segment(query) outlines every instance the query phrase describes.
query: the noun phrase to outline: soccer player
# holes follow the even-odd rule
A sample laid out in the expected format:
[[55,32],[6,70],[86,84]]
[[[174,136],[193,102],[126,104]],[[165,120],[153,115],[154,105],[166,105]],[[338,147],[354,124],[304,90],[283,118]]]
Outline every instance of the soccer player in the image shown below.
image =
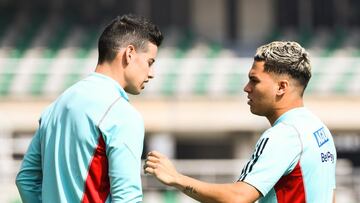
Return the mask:
[[253,64],[248,75],[249,81],[243,89],[248,95],[248,104],[252,113],[261,116],[265,116],[272,126],[262,134],[249,161],[243,169],[239,178],[235,183],[223,184],[212,184],[200,181],[178,173],[169,159],[160,153],[155,151],[149,152],[144,167],[145,172],[153,175],[162,182],[167,185],[176,187],[187,195],[201,202],[227,202],[232,203],[241,202],[254,202],[258,199],[260,203],[301,203],[305,202],[314,203],[329,203],[334,201],[336,152],[332,136],[327,127],[303,105],[303,94],[311,75],[310,60],[307,52],[297,42],[272,42],[257,49]]
[[23,203],[42,202],[111,202],[132,203],[142,201],[142,189],[140,176],[141,168],[141,156],[143,148],[144,126],[142,118],[138,111],[130,104],[127,93],[136,95],[140,93],[148,81],[153,78],[153,64],[163,37],[158,27],[146,19],[131,15],[124,15],[116,18],[105,28],[100,37],[98,43],[99,58],[95,72],[70,87],[49,106],[43,112],[39,121],[39,126],[24,157],[20,170],[16,178],[16,183]]

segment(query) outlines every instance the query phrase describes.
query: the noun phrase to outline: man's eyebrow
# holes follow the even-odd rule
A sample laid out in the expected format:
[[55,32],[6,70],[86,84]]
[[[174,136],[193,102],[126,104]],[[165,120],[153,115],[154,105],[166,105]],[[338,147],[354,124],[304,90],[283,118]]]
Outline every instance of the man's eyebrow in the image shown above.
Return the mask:
[[257,76],[252,75],[248,75],[248,78],[254,80],[259,80]]

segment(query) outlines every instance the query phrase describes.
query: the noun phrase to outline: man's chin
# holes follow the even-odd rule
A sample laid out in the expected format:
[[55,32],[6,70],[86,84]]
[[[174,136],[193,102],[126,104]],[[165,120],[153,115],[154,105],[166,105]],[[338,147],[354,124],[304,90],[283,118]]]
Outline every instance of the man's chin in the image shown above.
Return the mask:
[[261,113],[257,111],[251,106],[250,107],[250,112],[255,115],[261,116]]
[[139,90],[131,90],[125,89],[125,91],[129,94],[134,95],[138,95],[142,92]]

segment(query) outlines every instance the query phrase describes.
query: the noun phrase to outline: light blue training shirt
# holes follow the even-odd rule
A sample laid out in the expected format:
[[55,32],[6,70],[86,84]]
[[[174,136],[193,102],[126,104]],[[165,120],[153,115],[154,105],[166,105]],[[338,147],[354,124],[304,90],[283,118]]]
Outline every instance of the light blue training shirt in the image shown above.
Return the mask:
[[336,151],[332,135],[326,126],[317,117],[304,107],[293,109],[285,113],[277,119],[273,126],[262,134],[256,145],[255,150],[250,160],[242,171],[239,181],[243,181],[255,187],[264,196],[258,201],[261,203],[300,203],[304,202],[311,203],[331,203],[335,186]]
[[39,126],[24,157],[21,167],[16,179],[16,183],[24,203],[41,202],[119,202],[142,202],[142,190],[140,174],[141,168],[141,156],[143,148],[144,130],[144,124],[141,115],[129,104],[127,95],[121,86],[114,80],[104,75],[97,73],[92,73],[91,75],[75,84],[68,89],[43,112],[39,121]]

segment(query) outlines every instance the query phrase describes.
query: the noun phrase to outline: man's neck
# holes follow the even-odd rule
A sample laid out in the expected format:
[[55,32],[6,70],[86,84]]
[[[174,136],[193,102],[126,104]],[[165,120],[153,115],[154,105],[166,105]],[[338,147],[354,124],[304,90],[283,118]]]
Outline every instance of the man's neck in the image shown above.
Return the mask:
[[282,115],[292,109],[302,107],[304,106],[302,98],[294,101],[286,103],[285,105],[281,105],[278,107],[274,108],[274,110],[270,115],[266,116],[269,121],[271,125],[272,126],[273,126],[276,120]]
[[115,80],[116,81],[124,88],[125,84],[123,77],[123,73],[122,73],[120,68],[115,68],[110,65],[112,64],[104,63],[96,66],[95,72],[98,73],[105,75]]

